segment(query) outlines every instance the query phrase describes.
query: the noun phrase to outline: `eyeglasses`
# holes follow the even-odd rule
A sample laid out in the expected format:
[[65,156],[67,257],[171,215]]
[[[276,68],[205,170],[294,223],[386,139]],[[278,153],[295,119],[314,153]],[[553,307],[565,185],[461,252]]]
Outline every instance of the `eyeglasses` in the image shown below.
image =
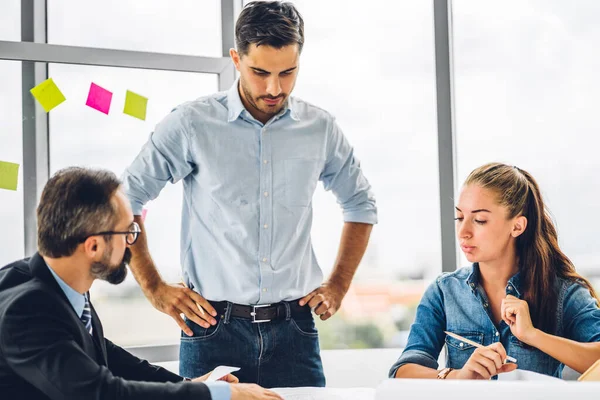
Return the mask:
[[80,240],[80,242],[84,242],[88,238],[92,236],[103,235],[126,235],[126,243],[129,245],[133,245],[137,241],[138,237],[141,232],[140,226],[135,222],[133,222],[130,231],[123,232],[113,231],[107,231],[91,234]]

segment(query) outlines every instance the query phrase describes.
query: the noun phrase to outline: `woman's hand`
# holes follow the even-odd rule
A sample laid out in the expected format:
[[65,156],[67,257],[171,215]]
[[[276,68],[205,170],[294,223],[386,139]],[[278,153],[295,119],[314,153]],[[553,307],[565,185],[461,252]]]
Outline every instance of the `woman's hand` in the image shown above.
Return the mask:
[[532,322],[527,302],[511,295],[507,295],[507,297],[502,300],[501,311],[502,318],[510,328],[513,335],[521,341],[531,346],[538,331],[537,331]]
[[518,368],[516,364],[504,364],[507,355],[502,343],[498,342],[482,348],[476,348],[469,359],[461,369],[452,372],[447,378],[454,379],[483,379],[488,380],[493,376],[504,373],[513,371]]

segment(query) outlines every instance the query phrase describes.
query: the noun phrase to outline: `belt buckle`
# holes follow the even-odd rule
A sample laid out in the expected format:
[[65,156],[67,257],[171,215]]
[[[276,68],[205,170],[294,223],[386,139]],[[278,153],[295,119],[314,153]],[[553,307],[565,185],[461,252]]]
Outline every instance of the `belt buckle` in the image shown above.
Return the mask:
[[262,308],[271,306],[271,304],[267,304],[263,305],[253,305],[253,310],[250,314],[252,317],[252,323],[259,323],[270,322],[271,320],[272,319],[261,320],[257,320],[256,317],[256,309],[258,308]]

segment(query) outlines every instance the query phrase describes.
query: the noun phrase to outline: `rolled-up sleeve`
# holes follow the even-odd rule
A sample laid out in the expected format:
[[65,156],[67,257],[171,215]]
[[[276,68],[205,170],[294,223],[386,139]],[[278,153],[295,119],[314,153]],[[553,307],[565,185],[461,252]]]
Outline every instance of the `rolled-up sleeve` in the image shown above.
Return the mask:
[[330,124],[330,134],[328,138],[328,150],[327,158],[321,178],[325,189],[333,192],[343,210],[344,221],[372,224],[377,224],[377,211],[375,198],[369,183],[362,173],[359,160],[354,155],[354,150],[333,118]]
[[565,337],[572,340],[583,343],[600,342],[600,310],[595,299],[587,288],[578,283],[573,283],[567,287],[563,302],[563,324]]
[[417,310],[415,321],[411,327],[407,345],[400,357],[392,367],[389,372],[389,377],[393,378],[400,367],[406,364],[417,364],[434,369],[438,369],[438,357],[444,344],[444,332],[446,324],[446,320],[443,303],[443,296],[440,288],[438,279],[428,287],[422,298]]
[[144,204],[156,198],[167,182],[175,183],[189,174],[195,168],[190,142],[190,124],[189,109],[185,105],[175,109],[160,122],[131,165],[127,168],[122,176],[124,189],[130,201],[134,215],[140,215]]

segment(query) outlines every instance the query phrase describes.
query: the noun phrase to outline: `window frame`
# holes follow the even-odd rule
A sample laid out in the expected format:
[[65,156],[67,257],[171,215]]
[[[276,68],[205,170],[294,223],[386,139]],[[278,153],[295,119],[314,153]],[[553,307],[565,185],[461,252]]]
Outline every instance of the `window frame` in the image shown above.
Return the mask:
[[[50,173],[49,124],[48,114],[29,96],[29,89],[48,79],[48,63],[73,64],[204,73],[218,74],[219,90],[227,90],[236,79],[236,71],[229,57],[229,49],[234,47],[234,23],[242,7],[242,0],[221,0],[222,57],[207,57],[59,45],[47,44],[47,0],[22,0],[21,5],[21,42],[5,41],[0,40],[0,59],[22,61],[22,103],[23,115],[35,115],[35,118],[23,119],[23,184],[24,206],[25,251],[29,255],[37,250],[37,232],[36,211],[37,202]],[[434,14],[435,62],[438,140],[439,173],[442,257],[442,271],[454,271],[458,263],[458,255],[453,222],[456,174],[455,159],[456,152],[453,108],[452,35],[451,0],[433,0]],[[132,352],[153,362],[176,359],[178,345],[168,344],[160,346],[138,346],[128,348]]]

